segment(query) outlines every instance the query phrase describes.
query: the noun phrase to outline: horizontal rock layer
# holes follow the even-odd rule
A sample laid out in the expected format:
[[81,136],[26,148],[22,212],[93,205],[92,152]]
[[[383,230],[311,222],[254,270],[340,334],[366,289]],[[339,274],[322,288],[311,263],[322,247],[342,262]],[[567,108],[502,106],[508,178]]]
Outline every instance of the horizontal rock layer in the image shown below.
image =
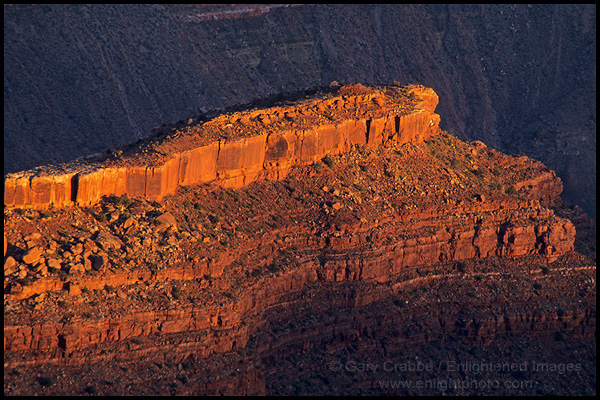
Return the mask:
[[[241,347],[251,333],[247,328],[240,328],[241,321],[281,302],[282,297],[300,291],[306,286],[316,282],[389,282],[401,274],[406,280],[391,286],[392,292],[399,292],[419,282],[415,268],[427,268],[435,263],[494,257],[542,256],[553,259],[572,250],[575,231],[570,221],[554,216],[552,211],[539,206],[538,200],[514,200],[509,201],[477,203],[454,208],[407,211],[395,218],[382,218],[375,227],[370,223],[339,226],[347,233],[341,237],[334,233],[318,237],[296,228],[280,231],[277,235],[286,235],[287,248],[301,248],[298,267],[245,290],[234,304],[206,306],[168,310],[136,311],[127,316],[89,324],[83,321],[35,326],[4,326],[4,348],[5,352],[39,351],[43,353],[29,361],[34,364],[47,359],[67,363],[80,362],[91,346],[160,333],[179,333],[209,329],[241,329],[240,337],[228,341],[228,345],[214,343],[206,344],[206,351],[230,351],[235,341]],[[47,291],[68,290],[76,295],[84,288],[101,291],[107,284],[115,287],[143,282],[163,282],[169,279],[192,281],[207,276],[220,277],[226,269],[231,274],[242,267],[232,263],[240,256],[238,250],[230,255],[224,255],[219,262],[189,262],[153,272],[145,268],[125,273],[100,276],[83,276],[74,281],[65,282],[57,278],[43,280],[22,288],[17,292],[5,294],[8,299],[22,299]],[[258,249],[252,267],[266,266],[274,259],[276,235],[265,235],[247,247]]]
[[[249,290],[233,303],[221,306],[197,307],[139,312],[117,319],[94,321],[75,320],[65,323],[30,326],[8,326],[4,328],[5,342],[5,368],[37,365],[50,361],[57,364],[70,365],[112,359],[116,356],[134,359],[150,354],[184,359],[191,354],[200,357],[237,350],[246,346],[249,339],[267,323],[284,324],[284,320],[270,319],[278,313],[288,316],[287,322],[295,319],[290,310],[298,312],[314,304],[314,299],[325,295],[318,292],[320,280],[312,265],[271,278]],[[515,292],[515,299],[505,300],[504,309],[478,316],[473,312],[472,320],[465,314],[469,308],[457,309],[452,303],[439,305],[438,316],[431,318],[431,303],[415,307],[408,306],[403,314],[393,319],[350,319],[346,325],[321,326],[307,332],[296,332],[294,337],[279,337],[263,343],[261,352],[277,356],[288,354],[291,349],[306,349],[321,345],[325,337],[337,337],[341,340],[355,332],[357,325],[381,337],[388,331],[403,331],[413,321],[428,321],[428,325],[415,328],[401,341],[424,342],[437,335],[448,333],[459,333],[479,343],[487,343],[498,336],[520,332],[527,332],[550,336],[559,330],[578,336],[593,336],[595,332],[595,310],[590,299],[586,304],[569,304],[569,310],[557,312],[532,304],[529,309],[511,310],[511,306],[527,304],[520,296],[532,296],[528,293]],[[373,303],[396,297],[407,303],[420,302],[406,294],[415,288],[429,287],[438,276],[431,275],[402,281],[392,285],[374,286],[340,295],[336,290],[322,303],[333,309],[362,309]],[[474,278],[457,274],[444,274],[439,280],[454,285],[469,282]],[[477,274],[480,279],[494,276],[497,272]],[[486,298],[473,301],[477,304],[488,306]],[[564,274],[572,274],[577,272],[565,270]],[[419,272],[427,273],[427,268]],[[529,279],[517,274],[522,279]]]
[[[225,187],[240,188],[258,179],[283,179],[293,165],[311,163],[329,154],[340,154],[355,146],[375,147],[389,141],[401,144],[409,142],[417,143],[439,132],[440,117],[433,112],[438,102],[438,96],[430,89],[417,88],[410,91],[416,98],[416,105],[410,113],[404,114],[385,104],[382,96],[371,94],[357,96],[350,107],[360,107],[363,103],[380,105],[379,118],[362,117],[354,119],[343,119],[329,124],[321,123],[305,129],[290,129],[279,132],[247,137],[232,141],[220,139],[208,145],[175,152],[159,165],[134,165],[115,167],[92,165],[62,173],[46,175],[31,171],[7,175],[4,182],[4,204],[9,207],[45,209],[51,205],[57,207],[96,204],[103,196],[114,195],[142,196],[150,200],[159,200],[175,191],[178,186],[214,182]],[[330,100],[323,102],[326,106],[314,105],[317,110],[336,105]],[[253,113],[263,117],[263,123],[268,118],[269,110]]]
[[[151,201],[178,192],[159,205],[138,198],[127,207],[111,198],[93,206],[44,212],[5,210],[11,259],[5,284],[4,368],[29,367],[45,364],[82,365],[155,360],[198,360],[214,369],[194,394],[265,393],[265,376],[272,376],[274,361],[314,349],[342,349],[345,345],[368,348],[378,341],[387,351],[404,343],[412,345],[455,334],[480,345],[500,337],[524,332],[547,338],[556,335],[593,337],[595,330],[592,279],[594,268],[573,256],[574,225],[541,205],[550,204],[563,188],[555,173],[526,158],[503,157],[480,143],[465,144],[442,133],[417,146],[410,145],[438,132],[434,92],[425,90],[413,110],[405,114],[385,111],[386,98],[363,93],[359,98],[381,112],[352,119],[340,112],[336,123],[300,124],[298,129],[272,129],[279,120],[293,116],[279,108],[272,116],[260,110],[246,115],[222,116],[208,122],[228,130],[239,118],[260,121],[266,132],[188,146],[171,141],[157,148],[164,157],[139,159],[137,164],[123,164],[62,174],[72,181],[73,204],[93,204],[106,194],[139,196]],[[178,186],[206,182],[237,188],[260,179],[280,180],[287,176],[285,182],[263,181],[237,191],[205,186],[176,191]],[[228,378],[214,362],[221,357],[238,360],[243,367]],[[315,103],[324,122],[327,107],[346,108],[336,97]],[[47,198],[57,198],[69,192],[56,176]],[[292,166],[313,163],[328,154],[342,154],[334,159],[297,169]],[[267,369],[247,367],[257,360]],[[407,146],[378,146],[388,141]],[[40,214],[39,222],[26,216]]]

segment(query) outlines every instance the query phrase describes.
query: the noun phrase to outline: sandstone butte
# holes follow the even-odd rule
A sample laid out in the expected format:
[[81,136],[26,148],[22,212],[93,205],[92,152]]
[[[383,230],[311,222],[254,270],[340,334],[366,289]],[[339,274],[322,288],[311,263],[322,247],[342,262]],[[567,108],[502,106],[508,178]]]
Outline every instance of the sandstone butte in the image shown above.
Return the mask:
[[[82,371],[96,370],[95,381],[111,380],[111,385],[93,386],[98,394],[173,393],[172,381],[185,372],[190,380],[176,394],[268,394],[273,378],[287,369],[280,363],[292,354],[307,363],[305,371],[322,371],[322,362],[310,361],[311,349],[355,347],[365,358],[374,357],[373,347],[385,342],[385,351],[407,351],[405,347],[457,334],[478,345],[527,331],[544,338],[559,333],[574,339],[595,336],[595,266],[574,251],[575,226],[549,209],[563,189],[554,172],[535,160],[501,154],[479,142],[466,143],[440,130],[434,91],[418,86],[371,88],[354,85],[282,106],[220,115],[201,124],[164,128],[154,138],[106,158],[41,169],[10,175],[5,178],[5,297],[4,332],[5,392],[16,394],[38,393],[33,374],[74,377],[75,383],[44,388],[46,394],[78,393],[77,381]],[[130,392],[129,378],[141,383],[137,392]],[[20,368],[31,368],[32,374],[9,373]]]
[[283,179],[293,165],[312,163],[329,154],[340,154],[355,146],[375,147],[389,141],[398,143],[419,142],[439,132],[440,117],[433,112],[438,103],[438,95],[431,89],[418,86],[371,89],[359,84],[340,88],[337,92],[322,99],[312,99],[289,105],[219,116],[205,123],[175,133],[162,143],[152,148],[121,155],[121,160],[109,159],[98,162],[86,162],[64,166],[47,166],[7,175],[4,182],[4,203],[7,207],[40,209],[97,203],[103,196],[116,195],[142,196],[150,200],[159,200],[174,192],[178,186],[212,182],[226,187],[239,188],[259,179]]

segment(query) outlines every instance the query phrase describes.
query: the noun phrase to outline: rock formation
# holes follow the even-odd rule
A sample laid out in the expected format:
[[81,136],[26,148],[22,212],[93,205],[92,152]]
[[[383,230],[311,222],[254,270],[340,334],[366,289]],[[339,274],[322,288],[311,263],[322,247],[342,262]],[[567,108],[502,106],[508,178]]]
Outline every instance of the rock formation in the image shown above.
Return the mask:
[[[589,346],[595,334],[595,262],[573,251],[576,232],[573,223],[550,209],[562,189],[562,181],[544,165],[528,158],[503,155],[480,142],[466,143],[439,129],[434,91],[421,87],[368,87],[346,86],[291,104],[221,115],[197,125],[165,127],[150,140],[119,151],[104,160],[89,160],[78,164],[22,173],[5,180],[5,188],[15,187],[9,207],[5,207],[4,356],[6,393],[193,394],[270,394],[327,393],[389,393],[329,370],[333,358],[347,352],[382,363],[395,354],[410,354],[422,344],[428,344],[420,354],[438,362],[458,342],[481,347],[478,357],[495,357],[485,349],[498,343],[533,358],[533,350],[509,338],[525,337],[530,343],[558,341],[546,351],[577,351],[578,361],[589,367]],[[567,393],[589,393],[589,378],[539,376]],[[292,382],[282,371],[288,368],[305,383]],[[506,394],[530,393],[532,388],[506,389]]]
[[193,118],[210,110],[221,110],[268,96],[323,86],[335,80],[341,83],[390,84],[395,81],[416,82],[435,89],[442,101],[437,111],[443,118],[442,128],[462,139],[479,140],[508,155],[522,152],[550,166],[565,183],[563,197],[595,218],[596,139],[596,29],[594,4],[387,4],[220,5],[164,4],[127,5],[101,4],[64,5],[5,4],[4,173],[15,172],[50,163],[66,162],[142,139],[152,128]]
[[[282,179],[293,165],[313,162],[329,154],[340,154],[355,146],[376,147],[389,140],[399,144],[422,141],[439,130],[439,116],[433,113],[439,99],[432,90],[420,87],[392,88],[388,91],[368,90],[361,85],[342,87],[337,95],[326,100],[306,102],[300,106],[282,107],[223,116],[187,132],[186,137],[168,144],[176,148],[164,152],[160,160],[152,159],[144,166],[146,157],[137,153],[118,163],[110,162],[66,167],[68,172],[49,173],[39,169],[8,175],[5,179],[4,204],[10,207],[28,207],[40,209],[73,205],[90,205],[98,202],[102,196],[115,195],[141,196],[151,200],[160,200],[166,195],[172,194],[179,185],[190,185],[217,181],[225,187],[242,187],[259,178]],[[192,147],[185,139],[197,134],[197,129],[202,130],[203,140],[223,138],[203,146]],[[407,110],[406,98],[416,98],[414,106]],[[268,133],[275,121],[279,121],[274,135]],[[230,132],[236,134],[235,138],[227,137]]]

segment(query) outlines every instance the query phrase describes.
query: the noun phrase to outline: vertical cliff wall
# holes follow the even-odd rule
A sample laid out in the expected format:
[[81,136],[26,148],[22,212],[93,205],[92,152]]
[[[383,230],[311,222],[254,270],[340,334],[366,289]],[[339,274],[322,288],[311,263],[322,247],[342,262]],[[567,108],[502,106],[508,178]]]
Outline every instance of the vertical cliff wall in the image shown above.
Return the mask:
[[234,6],[130,5],[9,5],[4,7],[5,82],[4,87],[4,172],[15,172],[51,162],[64,162],[131,142],[147,135],[152,128],[196,116],[200,112],[245,103],[268,95],[331,83],[366,83],[417,82],[433,88],[442,98],[440,110],[445,125],[461,138],[479,139],[500,150],[512,153],[523,152],[546,163],[564,179],[566,197],[595,216],[595,5],[561,5],[372,5]]
[[[150,200],[160,200],[166,195],[174,193],[178,186],[213,182],[225,187],[242,187],[258,179],[283,179],[292,166],[314,162],[329,154],[340,154],[358,146],[377,147],[387,142],[401,144],[410,142],[417,143],[439,132],[440,116],[434,113],[439,99],[433,90],[421,87],[369,89],[361,85],[340,87],[335,96],[330,92],[326,99],[317,99],[285,108],[278,107],[220,116],[196,128],[200,133],[193,129],[180,140],[168,140],[159,146],[174,149],[157,161],[147,156],[141,147],[116,164],[113,160],[88,164],[75,164],[57,172],[48,167],[48,172],[37,169],[8,175],[4,182],[4,204],[9,207],[47,208],[51,206],[87,205],[96,204],[103,196],[116,195],[142,196]],[[282,122],[274,128],[268,129],[272,119],[277,119],[281,113],[294,122]],[[202,135],[209,143],[203,146],[190,145]],[[221,135],[224,130],[239,139],[224,139]]]

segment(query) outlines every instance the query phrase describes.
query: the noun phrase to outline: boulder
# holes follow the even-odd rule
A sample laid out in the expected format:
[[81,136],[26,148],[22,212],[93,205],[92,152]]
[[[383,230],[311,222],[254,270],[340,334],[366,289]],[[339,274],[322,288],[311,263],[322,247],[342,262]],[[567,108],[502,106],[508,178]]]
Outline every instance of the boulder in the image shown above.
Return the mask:
[[130,206],[128,210],[129,210],[130,214],[135,215],[139,215],[144,214],[146,210],[146,206],[142,202],[138,201],[134,201],[134,203]]
[[80,263],[70,263],[65,266],[66,271],[71,275],[79,275],[85,273],[85,269],[83,265]]
[[120,239],[111,234],[107,232],[98,232],[97,236],[95,241],[98,246],[105,250],[112,249],[110,248],[120,249],[123,244]]
[[123,228],[126,229],[135,224],[136,224],[136,220],[132,217],[129,217],[123,224]]
[[177,223],[175,218],[171,213],[167,212],[162,214],[156,218],[157,230],[162,230],[170,228],[177,230]]
[[83,263],[84,263],[84,267],[86,271],[91,271],[92,269],[92,263],[90,259],[88,258],[84,258]]
[[34,248],[29,248],[23,256],[22,259],[24,263],[28,264],[32,264],[39,260],[40,257],[42,253],[42,250],[38,247],[32,247]]
[[334,210],[338,210],[342,208],[343,208],[343,204],[337,202],[333,204],[332,207]]
[[82,253],[84,248],[83,243],[77,243],[76,245],[72,246],[70,250],[72,254],[77,255],[81,254]]
[[54,259],[48,259],[46,262],[49,268],[60,269],[61,269],[61,264],[58,260]]
[[67,288],[69,296],[76,296],[81,294],[82,293],[80,285],[78,285],[72,282],[68,282],[65,286],[67,286]]
[[17,263],[15,259],[13,257],[9,256],[10,257],[7,257],[4,263],[4,275],[7,276],[17,271],[16,267]]

